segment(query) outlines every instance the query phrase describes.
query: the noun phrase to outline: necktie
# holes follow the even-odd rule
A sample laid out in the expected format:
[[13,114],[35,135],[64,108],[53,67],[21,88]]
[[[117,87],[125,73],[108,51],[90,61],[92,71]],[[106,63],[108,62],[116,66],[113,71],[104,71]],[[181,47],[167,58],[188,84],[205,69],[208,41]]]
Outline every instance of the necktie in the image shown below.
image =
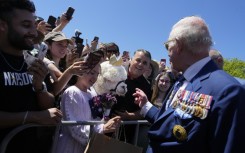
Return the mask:
[[176,93],[183,84],[185,80],[184,76],[182,74],[177,81],[175,83],[172,89],[172,91],[167,101],[165,106],[165,110],[167,110],[169,107]]

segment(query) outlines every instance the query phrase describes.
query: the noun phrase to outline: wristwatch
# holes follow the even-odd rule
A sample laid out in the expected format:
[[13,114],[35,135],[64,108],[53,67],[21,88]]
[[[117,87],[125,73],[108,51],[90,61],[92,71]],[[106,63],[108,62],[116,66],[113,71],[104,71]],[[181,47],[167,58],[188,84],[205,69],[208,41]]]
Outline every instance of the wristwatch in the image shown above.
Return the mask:
[[45,82],[42,82],[42,89],[35,90],[33,86],[33,91],[37,93],[46,92],[47,92],[47,87]]

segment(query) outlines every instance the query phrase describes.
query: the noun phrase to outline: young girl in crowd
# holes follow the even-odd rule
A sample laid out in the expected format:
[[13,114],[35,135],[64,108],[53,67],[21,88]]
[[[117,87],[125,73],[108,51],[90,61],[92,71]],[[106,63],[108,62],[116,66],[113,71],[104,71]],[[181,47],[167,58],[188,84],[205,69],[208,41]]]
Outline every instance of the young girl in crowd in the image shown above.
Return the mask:
[[[77,81],[74,85],[67,88],[63,94],[61,101],[61,109],[63,113],[63,120],[68,121],[82,121],[93,120],[89,103],[89,101],[92,97],[89,88],[95,83],[100,72],[100,64],[97,64],[93,69],[82,75],[77,77]],[[79,153],[84,152],[89,138],[90,132],[90,125],[77,125],[75,126],[61,126],[58,142],[57,143],[55,152],[60,153],[60,152],[75,153]],[[104,124],[95,125],[94,130],[95,132],[104,133],[114,132],[120,123],[120,117],[114,117]]]
[[79,66],[83,63],[80,61],[76,62],[72,62],[72,63],[68,68],[67,66],[66,61],[66,56],[68,52],[68,47],[69,45],[73,45],[73,42],[64,35],[64,33],[60,32],[50,32],[45,36],[44,40],[47,45],[48,45],[48,50],[46,56],[44,60],[48,67],[51,75],[52,77],[52,89],[50,89],[52,93],[57,97],[55,98],[59,98],[59,95],[66,86],[73,75],[78,75],[82,73],[81,67]]
[[62,72],[66,69],[65,58],[68,52],[68,46],[69,44],[73,44],[74,43],[63,34],[65,33],[59,32],[50,32],[45,36],[44,40],[48,46],[48,48],[47,55],[46,55],[48,59],[52,61],[57,68]]
[[153,91],[151,101],[153,104],[154,105],[158,107],[159,108],[161,108],[163,104],[163,102],[166,97],[168,93],[171,88],[171,87],[174,83],[173,73],[172,75],[171,72],[168,72],[164,71],[162,72],[156,77],[156,81],[153,87]]

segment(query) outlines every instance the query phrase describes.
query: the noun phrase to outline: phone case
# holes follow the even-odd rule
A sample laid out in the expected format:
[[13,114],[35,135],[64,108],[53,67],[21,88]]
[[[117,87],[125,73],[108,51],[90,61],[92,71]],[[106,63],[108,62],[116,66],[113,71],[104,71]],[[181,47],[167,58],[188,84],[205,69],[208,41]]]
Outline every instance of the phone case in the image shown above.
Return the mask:
[[98,41],[99,39],[99,37],[95,36],[93,40],[94,41]]
[[75,9],[71,7],[70,6],[67,10],[66,14],[67,20],[71,20],[72,17],[75,10]]
[[47,23],[51,25],[53,27],[55,27],[56,18],[53,16],[49,16],[48,21],[47,19]]

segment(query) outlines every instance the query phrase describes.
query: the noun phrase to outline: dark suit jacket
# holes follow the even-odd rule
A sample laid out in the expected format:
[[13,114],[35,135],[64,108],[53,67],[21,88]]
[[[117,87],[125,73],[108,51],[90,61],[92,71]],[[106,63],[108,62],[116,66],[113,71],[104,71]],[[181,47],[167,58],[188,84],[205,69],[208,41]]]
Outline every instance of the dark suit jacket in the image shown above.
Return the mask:
[[[245,132],[245,99],[244,101],[245,90],[241,86],[234,78],[223,71],[218,69],[214,63],[210,60],[187,85],[186,90],[188,90],[213,96],[213,99],[207,117],[203,120],[197,117],[194,117],[186,119],[181,119],[174,116],[174,109],[170,108],[165,111],[164,108],[158,110],[154,107],[151,108],[146,115],[147,120],[152,123],[153,123],[148,133],[150,140],[150,147],[152,148],[147,151],[148,153],[152,152],[157,153],[237,153],[244,152]],[[185,128],[187,132],[187,140],[183,142],[178,142],[176,138],[173,135],[172,130],[176,122]]]

